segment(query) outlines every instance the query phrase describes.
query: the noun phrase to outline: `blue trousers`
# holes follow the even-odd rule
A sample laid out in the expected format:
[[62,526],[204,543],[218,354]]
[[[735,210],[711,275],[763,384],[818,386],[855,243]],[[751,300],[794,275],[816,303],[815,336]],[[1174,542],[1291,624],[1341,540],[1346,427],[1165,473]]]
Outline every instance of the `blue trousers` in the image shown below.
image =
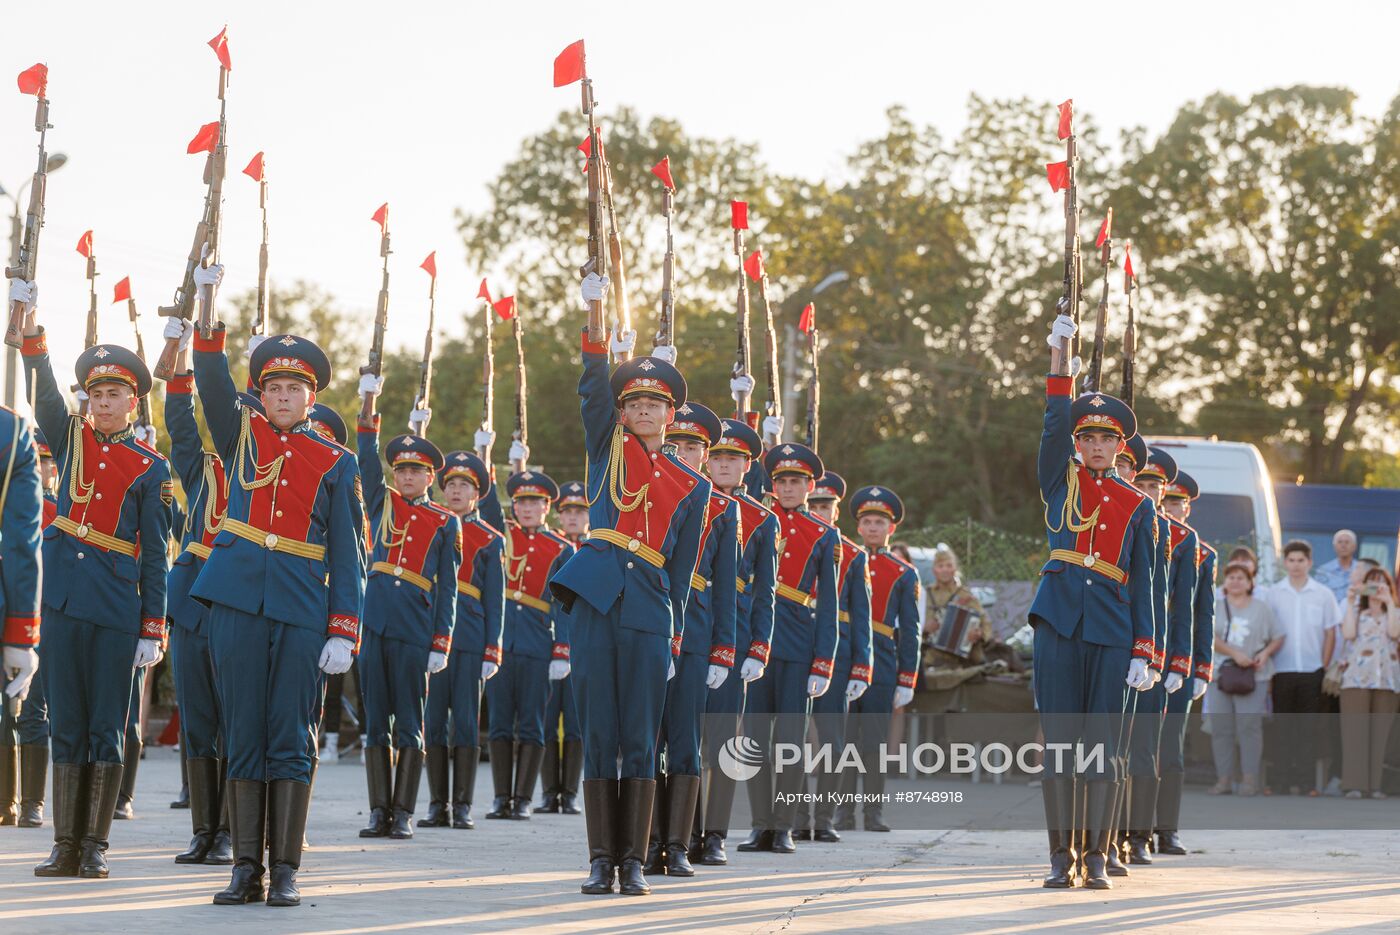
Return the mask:
[[42,648],[52,741],[52,761],[58,764],[79,764],[91,762],[123,762],[124,740],[132,691],[137,634],[119,631],[66,615],[47,604],[43,608]]
[[50,727],[48,706],[43,677],[43,668],[41,664],[32,681],[27,695],[22,705],[16,724],[19,743],[23,745],[47,745],[50,737]]
[[736,665],[719,689],[707,691],[702,741],[706,766],[718,766],[717,756],[721,746],[738,732],[740,718],[744,712],[747,694],[747,686],[740,677],[740,666]]
[[124,742],[130,750],[132,745],[141,743],[140,726],[143,703],[144,688],[150,666],[134,669],[124,736]]
[[833,756],[839,757],[841,747],[844,742],[847,707],[845,691],[851,666],[849,652],[838,651],[833,668],[833,677],[826,692],[811,701],[811,713],[819,744],[831,744]]
[[572,676],[584,743],[584,779],[654,779],[656,772],[657,742],[665,696],[670,644],[669,637],[620,627],[620,610],[616,607],[608,614],[599,614],[582,600],[575,604],[571,638]]
[[521,743],[543,746],[545,741],[544,714],[550,688],[548,674],[549,660],[507,654],[499,671],[486,685],[485,692],[489,701],[488,722],[488,735],[491,740],[514,740]]
[[[483,689],[481,674],[483,658],[481,653],[455,650],[450,654],[448,668],[430,677],[427,699],[425,729],[427,746],[478,747],[479,743],[480,702]],[[451,727],[449,739],[449,720]]]
[[706,684],[709,664],[707,655],[682,653],[676,660],[676,675],[667,683],[659,738],[665,750],[665,772],[669,775],[700,775],[700,748],[701,722],[709,689]]
[[572,679],[572,675],[562,680],[550,682],[549,693],[545,713],[546,734],[549,739],[557,741],[561,718],[563,723],[563,740],[580,741],[582,737]]
[[309,783],[324,689],[324,675],[317,664],[326,638],[324,634],[214,603],[207,619],[208,644],[215,678],[230,779],[270,782],[278,779]]
[[424,749],[423,721],[428,687],[427,663],[430,650],[409,645],[405,642],[366,630],[363,634],[359,660],[359,669],[364,698],[366,747],[392,746],[399,749]]
[[177,702],[180,714],[181,745],[184,758],[214,758],[222,755],[220,723],[221,717],[207,635],[173,624],[170,636],[171,659]]
[[1180,688],[1174,694],[1166,695],[1165,712],[1161,724],[1161,735],[1158,753],[1159,767],[1162,774],[1184,772],[1184,749],[1188,716],[1193,703],[1192,692],[1195,678],[1186,678]]
[[767,748],[780,742],[801,744],[805,739],[806,717],[811,711],[811,700],[806,690],[811,664],[772,659],[766,668],[764,676],[748,685],[744,726],[744,733]]
[[1167,696],[1163,684],[1159,681],[1155,686],[1143,692],[1137,692],[1130,702],[1133,711],[1128,749],[1128,772],[1130,776],[1158,777],[1158,753],[1162,729],[1162,717]]
[[[1046,776],[1068,775],[1075,770],[1077,747],[1082,744],[1087,756],[1098,744],[1103,746],[1103,757],[1091,761],[1084,773],[1087,779],[1110,780],[1121,778],[1118,769],[1121,731],[1129,690],[1124,682],[1130,663],[1130,648],[1093,644],[1081,639],[1082,623],[1071,638],[1061,637],[1049,623],[1034,617],[1033,663],[1036,701],[1047,746],[1044,762]],[[1061,756],[1054,755],[1049,744],[1069,744],[1069,750]]]

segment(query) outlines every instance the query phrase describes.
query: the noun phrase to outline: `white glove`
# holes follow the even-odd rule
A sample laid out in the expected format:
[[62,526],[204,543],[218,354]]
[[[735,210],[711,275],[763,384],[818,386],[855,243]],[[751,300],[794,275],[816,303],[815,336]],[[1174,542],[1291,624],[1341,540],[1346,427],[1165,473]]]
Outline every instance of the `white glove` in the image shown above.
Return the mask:
[[367,373],[360,376],[358,392],[361,396],[367,395],[378,396],[382,391],[384,379],[382,376],[377,376],[371,373]]
[[428,658],[427,667],[428,674],[435,674],[444,670],[447,666],[448,662],[448,658],[446,653],[437,651],[431,651]]
[[33,648],[12,647],[6,646],[3,652],[3,665],[9,680],[4,692],[8,697],[23,699],[27,694],[31,682],[37,669],[38,661],[38,654]]
[[136,435],[148,446],[154,448],[157,442],[157,430],[153,424],[135,428]]
[[780,416],[766,416],[762,422],[762,429],[764,437],[770,439],[781,439],[785,420]]
[[667,682],[674,678],[676,672],[674,658],[668,660]]
[[353,661],[353,643],[347,638],[336,636],[332,636],[327,638],[318,662],[319,668],[327,674],[333,675],[342,674],[349,670]]
[[196,267],[193,273],[193,279],[196,286],[201,289],[206,288],[217,287],[221,282],[224,272],[224,266],[220,264],[211,264],[207,266]]
[[553,659],[549,664],[548,677],[550,681],[559,681],[567,677],[570,673],[571,667],[569,661],[558,659]]
[[726,680],[730,670],[724,667],[714,665],[710,665],[708,669],[706,684],[709,689],[714,690],[720,688]]
[[9,298],[11,304],[18,302],[23,304],[26,314],[37,304],[37,283],[16,278],[10,281]]
[[178,350],[183,351],[189,347],[193,336],[193,323],[177,316],[168,318],[163,329],[163,337],[167,340],[176,340],[178,344]]
[[496,436],[496,432],[481,428],[476,431],[474,435],[474,445],[477,450],[485,450],[489,451],[493,448]]
[[814,675],[810,675],[807,684],[807,692],[808,696],[814,698],[822,696],[829,689],[830,682],[829,678]]
[[1151,678],[1149,687],[1153,687],[1161,682],[1162,678],[1162,671],[1159,669],[1153,668],[1148,670]]
[[893,707],[897,709],[905,707],[912,702],[914,695],[914,689],[910,687],[896,686],[893,702]]
[[248,343],[248,354],[250,357],[257,348],[266,340],[268,336],[259,334],[260,335],[250,335]]
[[482,662],[481,677],[483,682],[487,681],[495,675],[499,670],[499,664],[487,660]]
[[751,395],[756,385],[754,378],[749,375],[733,377],[730,382],[731,395],[737,398],[743,397]]
[[1174,693],[1182,687],[1184,679],[1179,673],[1171,672],[1165,676],[1165,690],[1168,695]]
[[614,356],[631,356],[634,350],[637,336],[635,329],[625,331],[614,331],[610,344],[610,348]]
[[511,463],[527,463],[529,459],[530,449],[527,445],[518,440],[513,440],[509,448],[507,460]]
[[1209,683],[1202,679],[1197,678],[1193,679],[1192,700],[1198,700],[1206,693]]
[[1130,665],[1125,682],[1130,689],[1141,691],[1151,686],[1151,678],[1147,669],[1147,659],[1135,658],[1130,661]]
[[653,348],[651,356],[657,359],[663,360],[674,366],[677,358],[677,348],[673,345],[660,345]]
[[1052,324],[1050,333],[1046,343],[1053,348],[1061,348],[1064,342],[1072,338],[1077,331],[1077,326],[1070,316],[1062,314],[1057,316]]
[[1083,362],[1081,357],[1076,356],[1071,359],[1070,375],[1073,377],[1077,377],[1083,369]]
[[432,412],[430,408],[413,409],[410,414],[409,425],[410,430],[413,430],[420,425],[425,432],[431,419]]
[[857,679],[849,679],[846,689],[846,700],[848,704],[852,703],[859,699],[865,692],[868,688],[868,683]]
[[75,398],[80,405],[89,401],[89,396],[83,389],[76,389],[74,392]]
[[750,682],[762,677],[766,668],[763,663],[752,657],[745,659],[741,667],[740,674],[741,679],[746,683]]
[[583,304],[588,305],[596,301],[602,301],[606,296],[610,281],[607,276],[600,276],[596,273],[589,273],[581,282],[580,288]]
[[133,668],[144,668],[155,665],[162,657],[164,653],[158,640],[142,638],[138,640],[133,664]]

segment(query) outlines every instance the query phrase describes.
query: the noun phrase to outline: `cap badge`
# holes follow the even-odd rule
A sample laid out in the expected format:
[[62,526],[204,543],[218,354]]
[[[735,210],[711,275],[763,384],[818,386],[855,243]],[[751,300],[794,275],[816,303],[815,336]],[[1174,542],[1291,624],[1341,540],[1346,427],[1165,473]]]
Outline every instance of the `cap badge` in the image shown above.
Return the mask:
[[1107,405],[1100,395],[1096,394],[1090,401],[1089,404],[1097,408]]
[[643,359],[637,368],[643,371],[649,371],[655,369],[655,365],[648,359]]
[[280,339],[278,343],[288,347],[294,346],[296,343],[295,337],[291,335],[286,335]]
[[110,356],[110,351],[105,347],[99,347],[94,354],[100,359],[103,359]]

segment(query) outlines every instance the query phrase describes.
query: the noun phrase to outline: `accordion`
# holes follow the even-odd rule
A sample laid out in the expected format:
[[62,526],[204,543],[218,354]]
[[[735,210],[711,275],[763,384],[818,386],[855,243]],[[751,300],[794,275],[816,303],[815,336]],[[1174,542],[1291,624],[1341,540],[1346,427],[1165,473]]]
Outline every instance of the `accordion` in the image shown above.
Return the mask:
[[945,609],[940,626],[932,641],[933,648],[963,659],[970,658],[974,634],[979,630],[982,616],[975,610],[951,602]]

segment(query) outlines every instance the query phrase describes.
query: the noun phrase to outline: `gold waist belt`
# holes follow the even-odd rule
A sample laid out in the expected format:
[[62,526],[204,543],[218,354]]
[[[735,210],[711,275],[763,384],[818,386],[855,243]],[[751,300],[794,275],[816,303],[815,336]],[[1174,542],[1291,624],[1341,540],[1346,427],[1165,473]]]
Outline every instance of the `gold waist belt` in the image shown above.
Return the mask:
[[815,596],[799,590],[780,582],[775,585],[775,593],[779,596],[809,608],[815,608],[817,601]]
[[431,591],[433,586],[431,581],[425,577],[400,566],[378,560],[372,564],[371,571],[384,573],[409,582],[426,591]]
[[660,568],[664,567],[665,557],[659,552],[639,540],[612,529],[596,529],[589,532],[588,539],[607,542],[636,555],[655,567]]
[[138,550],[135,544],[98,531],[87,524],[80,524],[66,516],[58,515],[52,523],[62,531],[78,539],[110,551],[114,551],[135,558]]
[[1055,549],[1050,552],[1050,560],[1058,560],[1088,568],[1121,584],[1126,581],[1127,575],[1123,570],[1111,563],[1090,555],[1067,549]]
[[238,537],[269,550],[311,559],[324,561],[326,554],[325,546],[280,536],[259,529],[241,521],[231,518],[226,518],[220,530],[229,532]]

